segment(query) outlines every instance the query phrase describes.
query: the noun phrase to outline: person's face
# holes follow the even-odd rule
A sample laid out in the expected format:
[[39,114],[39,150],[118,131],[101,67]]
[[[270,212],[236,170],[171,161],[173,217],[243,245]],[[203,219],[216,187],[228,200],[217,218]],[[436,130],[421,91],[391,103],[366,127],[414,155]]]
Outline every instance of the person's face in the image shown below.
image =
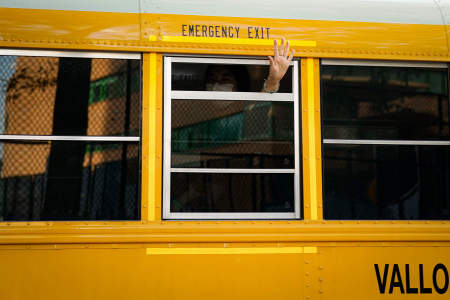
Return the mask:
[[237,91],[237,82],[233,74],[230,70],[222,66],[218,66],[213,68],[210,74],[210,78],[207,78],[206,91]]

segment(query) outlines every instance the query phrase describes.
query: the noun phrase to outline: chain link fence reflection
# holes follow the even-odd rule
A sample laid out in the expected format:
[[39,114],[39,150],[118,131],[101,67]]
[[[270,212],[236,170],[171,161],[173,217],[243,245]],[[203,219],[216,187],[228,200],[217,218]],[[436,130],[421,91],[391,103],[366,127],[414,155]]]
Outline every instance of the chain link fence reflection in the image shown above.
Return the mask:
[[[127,136],[140,136],[140,60],[68,58],[1,56],[0,61],[0,114],[2,118],[0,134],[9,135]],[[9,142],[5,138],[0,146],[1,164],[0,193],[0,220],[55,220],[138,219],[140,214],[138,202],[139,142],[96,143],[76,142],[54,142],[42,140]]]

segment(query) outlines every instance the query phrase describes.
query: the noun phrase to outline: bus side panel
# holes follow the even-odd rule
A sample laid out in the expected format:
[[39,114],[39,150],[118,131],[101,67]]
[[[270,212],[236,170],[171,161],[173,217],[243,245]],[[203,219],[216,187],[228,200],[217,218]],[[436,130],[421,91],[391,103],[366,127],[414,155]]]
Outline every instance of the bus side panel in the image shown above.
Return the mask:
[[[33,249],[0,249],[0,294],[4,299],[199,299],[383,299],[390,296],[408,299],[446,299],[450,293],[448,289],[448,272],[450,268],[450,246],[425,244],[379,244],[373,245],[355,245],[318,246],[316,251],[291,254],[222,254],[191,254],[180,252],[172,255],[165,244],[168,255],[148,254],[146,245],[118,246],[99,246],[95,248]],[[173,249],[187,246],[172,244]],[[215,248],[187,248],[204,250]]]

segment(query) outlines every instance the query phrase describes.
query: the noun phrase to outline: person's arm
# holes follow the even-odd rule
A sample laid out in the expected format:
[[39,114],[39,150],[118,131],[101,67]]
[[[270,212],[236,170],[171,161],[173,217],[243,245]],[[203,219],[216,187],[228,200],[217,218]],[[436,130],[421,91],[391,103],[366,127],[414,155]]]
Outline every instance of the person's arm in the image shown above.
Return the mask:
[[269,75],[265,82],[262,92],[274,93],[278,91],[280,81],[284,76],[288,69],[294,55],[294,49],[290,53],[289,44],[288,40],[285,44],[285,40],[283,37],[281,40],[280,47],[278,48],[276,40],[274,40],[274,57],[268,56],[270,62]]

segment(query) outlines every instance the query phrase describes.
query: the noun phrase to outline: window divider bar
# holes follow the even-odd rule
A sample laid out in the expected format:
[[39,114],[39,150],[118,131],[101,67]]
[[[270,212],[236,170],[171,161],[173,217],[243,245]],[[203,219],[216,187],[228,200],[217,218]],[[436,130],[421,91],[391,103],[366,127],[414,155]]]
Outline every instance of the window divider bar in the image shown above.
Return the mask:
[[261,212],[241,213],[237,212],[229,213],[218,213],[196,212],[184,212],[182,213],[172,212],[168,215],[171,219],[175,219],[198,220],[198,219],[205,220],[218,220],[222,219],[233,220],[256,220],[285,219],[291,219],[295,218],[295,212]]
[[84,141],[107,142],[113,141],[122,142],[139,142],[141,137],[129,136],[60,136],[38,135],[0,135],[0,141]]
[[87,52],[77,51],[67,51],[45,50],[36,50],[14,49],[0,49],[0,55],[28,56],[41,57],[57,57],[55,58],[64,57],[87,58],[99,58],[122,59],[134,59],[141,60],[141,53],[113,52],[103,52],[91,51]]
[[294,174],[296,169],[242,169],[208,168],[170,168],[170,172],[177,173],[233,173],[240,174],[244,173],[259,174],[265,173],[272,174],[278,173],[285,174]]
[[323,144],[339,144],[344,145],[349,144],[349,145],[353,144],[358,145],[416,145],[437,146],[441,146],[450,145],[450,141],[437,141],[415,140],[366,140],[354,139],[356,140],[348,139],[323,139]]
[[384,61],[362,60],[358,60],[336,59],[323,59],[321,62],[322,65],[326,65],[349,66],[362,66],[385,67],[402,67],[425,68],[442,68],[447,69],[448,67],[446,63],[434,62],[413,62],[391,61]]
[[[245,65],[269,65],[269,61],[266,59],[250,59],[228,58],[211,58],[189,57],[185,56],[181,57],[171,57],[171,63],[196,63],[219,64],[224,64],[228,65],[232,64]],[[291,66],[294,65],[293,60],[290,64]]]
[[269,94],[271,93],[253,92],[230,92],[208,91],[171,91],[171,99],[192,100],[223,100],[258,101],[285,101],[294,102],[294,93],[277,93]]

